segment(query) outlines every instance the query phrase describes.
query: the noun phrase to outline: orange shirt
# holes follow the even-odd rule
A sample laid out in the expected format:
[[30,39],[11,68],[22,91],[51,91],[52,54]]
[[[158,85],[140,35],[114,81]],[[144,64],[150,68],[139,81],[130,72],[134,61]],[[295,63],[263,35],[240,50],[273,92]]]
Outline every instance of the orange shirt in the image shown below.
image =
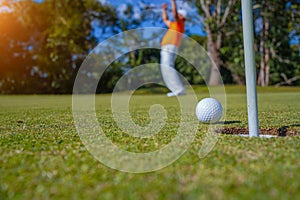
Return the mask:
[[175,46],[179,47],[181,42],[184,31],[185,31],[184,26],[184,20],[180,20],[179,22],[171,22],[170,25],[169,29],[166,34],[165,34],[163,39],[161,43],[161,47],[162,46],[170,44],[177,45]]

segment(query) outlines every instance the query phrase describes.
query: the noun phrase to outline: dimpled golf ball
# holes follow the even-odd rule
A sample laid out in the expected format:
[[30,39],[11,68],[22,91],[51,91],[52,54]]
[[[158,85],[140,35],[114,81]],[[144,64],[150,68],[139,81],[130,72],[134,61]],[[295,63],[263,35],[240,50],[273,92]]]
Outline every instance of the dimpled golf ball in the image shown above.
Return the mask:
[[218,122],[221,118],[222,117],[223,109],[221,103],[217,100],[213,98],[204,98],[197,104],[196,109],[196,115],[199,120],[200,121],[204,123],[214,123]]

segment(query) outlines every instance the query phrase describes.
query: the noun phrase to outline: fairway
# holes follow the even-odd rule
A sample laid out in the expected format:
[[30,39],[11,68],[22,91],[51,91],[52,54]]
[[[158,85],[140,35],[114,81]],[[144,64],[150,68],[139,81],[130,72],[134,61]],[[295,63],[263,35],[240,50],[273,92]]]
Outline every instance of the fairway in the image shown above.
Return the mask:
[[[0,96],[0,199],[123,199],[273,199],[300,199],[300,150],[300,87],[279,88],[267,87],[258,89],[258,105],[260,128],[267,129],[276,129],[287,126],[288,131],[293,131],[296,136],[278,137],[269,139],[240,137],[231,135],[221,134],[215,147],[205,158],[199,160],[198,153],[209,125],[199,123],[196,136],[186,153],[171,165],[156,172],[137,174],[125,173],[111,169],[96,160],[87,150],[81,141],[74,125],[72,111],[72,95],[30,95]],[[123,149],[134,152],[147,152],[159,149],[170,142],[176,134],[180,120],[180,111],[178,102],[176,98],[168,98],[162,93],[150,94],[144,91],[137,91],[130,102],[130,111],[134,122],[140,125],[146,125],[150,122],[148,113],[150,105],[157,104],[164,106],[168,117],[165,125],[161,132],[151,138],[143,139],[137,139],[122,132],[114,122],[111,111],[111,95],[96,95],[96,108],[97,118],[107,137]],[[248,124],[245,87],[233,86],[226,87],[227,100],[225,124],[225,128],[247,128]],[[209,96],[205,87],[194,86],[198,100]],[[195,117],[195,113],[190,114]]]

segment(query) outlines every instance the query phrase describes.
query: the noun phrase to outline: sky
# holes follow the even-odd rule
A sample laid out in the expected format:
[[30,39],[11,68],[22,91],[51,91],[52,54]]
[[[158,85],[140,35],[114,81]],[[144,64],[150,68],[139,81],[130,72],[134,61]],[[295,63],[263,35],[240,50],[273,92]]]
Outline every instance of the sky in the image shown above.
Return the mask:
[[[119,5],[124,3],[128,3],[135,4],[138,2],[139,2],[141,1],[133,0],[98,0],[103,3],[107,3],[107,2],[112,5]],[[143,2],[147,3],[151,3],[157,5],[164,4],[162,3],[169,2],[170,4],[170,0],[144,0]]]
[[[157,14],[157,16],[161,16],[162,10],[162,4],[167,3],[169,9],[168,13],[171,20],[173,16],[171,12],[171,0],[97,0],[103,4],[108,4],[116,8],[118,14],[120,18],[125,18],[123,14],[129,4],[133,6],[134,13],[133,18],[139,20],[144,11],[146,10],[142,8],[146,5],[153,7],[151,11]],[[177,5],[179,9],[183,9],[187,10],[189,16],[185,26],[186,30],[185,34],[190,35],[195,34],[205,36],[206,34],[203,29],[203,23],[201,22],[201,18],[197,12],[196,8],[189,5],[186,1],[180,0],[176,0]],[[139,28],[154,27],[167,28],[164,23],[160,20],[153,20],[153,16],[150,20],[144,20],[139,26]],[[93,23],[94,29],[93,33],[98,39],[100,41],[104,40],[111,36],[110,32],[103,33],[103,27],[97,26],[97,22]],[[7,12],[12,11],[5,7],[1,7],[0,12]],[[41,4],[45,0],[31,0]],[[4,0],[0,0],[0,4]],[[135,28],[137,27],[132,27]]]
[[[115,7],[118,11],[120,17],[122,17],[122,13],[126,8],[128,3],[134,6],[134,17],[138,20],[140,15],[143,10],[139,9],[144,5],[150,5],[154,7],[153,11],[159,14],[163,11],[162,10],[161,8],[162,4],[167,3],[168,4],[170,9],[171,9],[171,1],[169,0],[98,0],[102,3],[105,4],[109,4]],[[204,32],[202,27],[203,25],[201,22],[201,17],[199,16],[195,7],[193,7],[184,1],[182,0],[177,0],[177,5],[179,9],[184,9],[188,11],[189,17],[186,24],[186,33],[190,35],[192,34],[196,34],[200,35],[205,36],[205,32]],[[144,21],[141,25],[142,29],[144,27],[153,27],[153,22],[154,21]],[[155,24],[154,26],[157,26],[165,28],[164,24]],[[172,18],[172,14],[170,12],[168,17]]]
[[[171,9],[171,0],[97,0],[103,4],[108,4],[114,6],[117,10],[119,14],[119,17],[123,17],[122,14],[124,10],[126,10],[127,5],[129,4],[133,5],[134,11],[134,18],[139,19],[143,11],[141,8],[144,5],[150,5],[154,7],[153,11],[159,14],[161,13],[161,6],[163,3],[167,3]],[[186,27],[186,34],[190,35],[195,34],[203,36],[207,35],[203,29],[203,25],[201,22],[201,16],[197,13],[197,9],[188,4],[186,0],[176,0],[178,8],[182,8],[188,11],[189,15],[189,19],[187,20]],[[152,26],[166,28],[164,24],[151,21],[143,21],[140,28],[149,27],[154,27]],[[256,32],[259,32],[261,27],[260,26],[261,23],[258,19],[255,23]],[[299,36],[291,37],[291,43],[293,44],[299,42]],[[0,11],[9,11],[4,6]],[[32,0],[38,2],[43,2],[43,0]],[[172,18],[172,14],[170,12],[168,17]],[[287,3],[287,7],[291,4]],[[296,1],[300,3],[300,0]],[[0,0],[0,2],[2,1],[4,0]]]

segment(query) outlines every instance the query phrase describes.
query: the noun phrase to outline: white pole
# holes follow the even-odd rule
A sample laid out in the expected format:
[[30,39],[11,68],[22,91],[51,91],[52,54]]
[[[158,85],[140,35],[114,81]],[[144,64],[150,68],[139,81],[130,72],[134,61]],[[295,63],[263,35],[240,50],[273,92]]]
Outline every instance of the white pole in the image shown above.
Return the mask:
[[254,43],[253,18],[252,9],[252,0],[242,0],[242,10],[244,45],[245,64],[246,76],[247,103],[248,112],[248,116],[249,136],[252,137],[259,137],[258,118],[257,95],[256,84],[256,68],[255,64]]

